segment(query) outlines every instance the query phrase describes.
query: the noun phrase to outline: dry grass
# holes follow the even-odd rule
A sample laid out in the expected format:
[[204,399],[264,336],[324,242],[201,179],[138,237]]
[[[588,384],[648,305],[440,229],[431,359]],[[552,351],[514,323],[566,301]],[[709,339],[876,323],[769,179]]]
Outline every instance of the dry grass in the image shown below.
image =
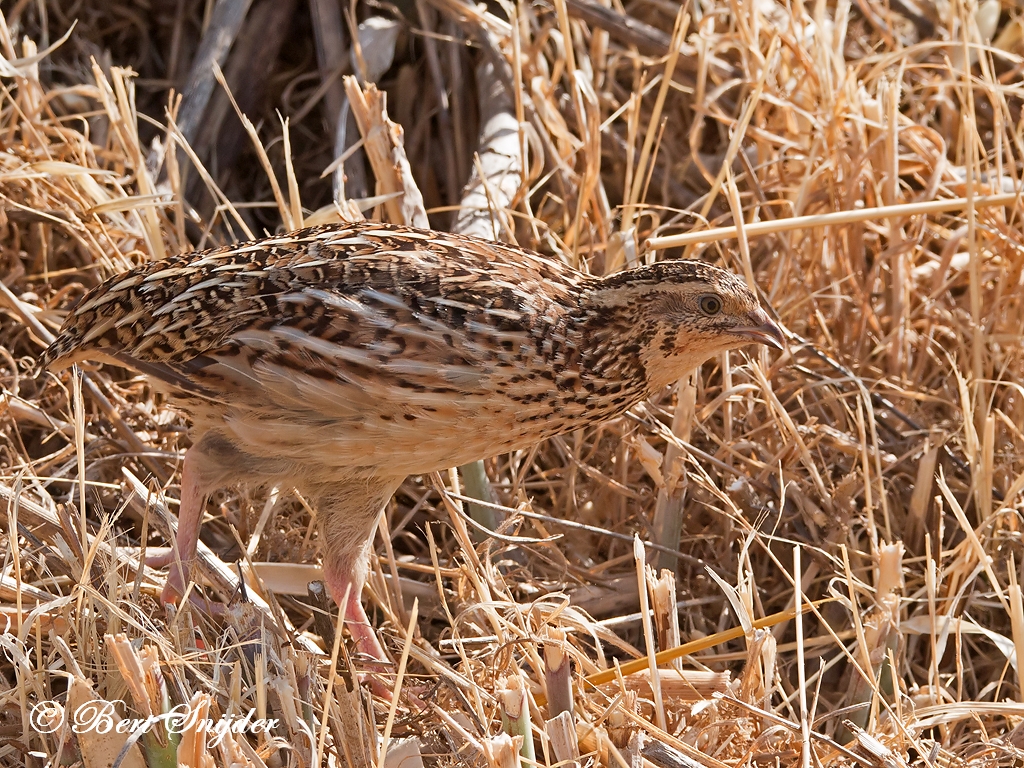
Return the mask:
[[[186,77],[210,9],[196,0],[138,5],[88,0],[5,4],[0,25],[0,506],[3,510],[0,765],[112,760],[123,742],[103,734],[42,733],[27,713],[41,701],[69,710],[91,697],[124,702],[120,716],[157,714],[178,703],[281,721],[275,731],[227,740],[216,748],[189,733],[177,756],[186,765],[398,765],[403,749],[432,764],[516,765],[515,749],[544,766],[574,760],[606,766],[881,765],[1018,764],[1024,754],[1024,613],[1019,512],[1024,481],[1024,247],[1015,195],[1024,166],[1022,26],[1010,4],[907,6],[868,1],[706,3],[682,16],[665,0],[612,4],[642,25],[629,25],[578,0],[473,7],[456,0],[362,6],[340,29],[373,13],[400,20],[394,60],[379,79],[409,165],[398,188],[359,165],[371,200],[331,203],[332,144],[349,56],[317,59],[313,39],[332,31],[294,0],[256,1],[224,66],[224,81],[251,122],[247,132],[218,84],[202,122],[192,125]],[[509,203],[489,197],[501,229],[525,245],[605,273],[637,260],[688,255],[722,262],[757,285],[791,334],[786,355],[727,355],[623,419],[485,463],[492,491],[508,522],[499,537],[483,539],[465,520],[458,476],[409,479],[389,508],[368,595],[397,666],[384,685],[417,691],[394,705],[347,688],[349,662],[328,615],[303,593],[317,555],[309,508],[288,489],[231,489],[213,500],[204,580],[228,613],[165,612],[156,600],[164,575],[139,566],[140,547],[165,544],[188,425],[138,378],[114,368],[33,379],[34,361],[70,306],[90,285],[134,263],[279,228],[354,216],[409,217],[410,182],[420,190],[433,227],[448,228],[472,169],[483,107],[476,93],[477,64],[490,60],[509,87],[526,159]],[[174,758],[151,729],[122,765],[173,765]],[[626,662],[703,637],[678,660]],[[719,226],[703,250],[671,236]],[[250,601],[230,594],[240,560]],[[76,20],[79,25],[55,52],[36,57]],[[646,564],[677,569],[677,577],[656,579]],[[845,213],[898,205],[884,216]],[[369,70],[376,45],[354,58]],[[168,97],[169,87],[187,91],[183,106]]]

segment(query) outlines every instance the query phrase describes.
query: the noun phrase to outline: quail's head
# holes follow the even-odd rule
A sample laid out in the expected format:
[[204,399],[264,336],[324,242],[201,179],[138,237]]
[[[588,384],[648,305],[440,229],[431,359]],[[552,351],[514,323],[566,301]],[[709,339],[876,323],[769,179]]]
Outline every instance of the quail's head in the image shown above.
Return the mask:
[[740,277],[730,272],[693,260],[662,262],[609,276],[600,280],[586,299],[596,313],[603,315],[608,328],[630,340],[622,348],[623,354],[638,353],[643,364],[651,392],[673,382],[715,354],[754,342],[782,349],[784,342],[782,331],[761,306],[757,298]]

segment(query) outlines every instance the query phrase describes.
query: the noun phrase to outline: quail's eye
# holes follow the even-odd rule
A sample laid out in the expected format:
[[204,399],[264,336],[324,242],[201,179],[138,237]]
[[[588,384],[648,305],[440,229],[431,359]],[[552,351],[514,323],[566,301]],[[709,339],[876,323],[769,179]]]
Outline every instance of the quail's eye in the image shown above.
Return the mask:
[[717,295],[705,295],[699,298],[700,309],[707,315],[715,315],[721,312],[722,308],[722,301]]

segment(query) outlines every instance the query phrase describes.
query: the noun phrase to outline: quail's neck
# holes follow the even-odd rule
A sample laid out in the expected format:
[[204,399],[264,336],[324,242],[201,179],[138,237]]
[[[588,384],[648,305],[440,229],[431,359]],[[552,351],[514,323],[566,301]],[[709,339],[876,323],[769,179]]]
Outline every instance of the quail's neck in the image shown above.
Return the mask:
[[691,370],[699,366],[711,354],[697,338],[692,346],[679,344],[679,325],[667,322],[655,312],[649,311],[654,297],[642,281],[634,283],[617,275],[612,282],[597,280],[582,294],[577,318],[578,336],[581,348],[581,367],[589,378],[602,383],[596,389],[616,402],[623,402],[621,395],[625,394],[633,404],[674,383]]
[[638,322],[638,317],[618,306],[608,306],[598,298],[599,288],[597,292],[584,291],[577,311],[571,313],[571,337],[577,340],[579,360],[580,386],[587,391],[594,411],[592,415],[594,421],[622,411],[651,394],[643,353],[645,346],[657,331]]

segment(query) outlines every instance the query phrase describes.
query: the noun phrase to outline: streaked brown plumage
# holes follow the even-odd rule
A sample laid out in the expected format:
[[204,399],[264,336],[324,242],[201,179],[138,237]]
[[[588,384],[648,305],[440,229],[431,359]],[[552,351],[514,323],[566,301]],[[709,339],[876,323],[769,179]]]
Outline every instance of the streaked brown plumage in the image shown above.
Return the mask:
[[743,282],[730,273],[695,261],[660,262],[603,278],[591,277],[535,253],[466,237],[368,222],[320,227],[150,263],[114,277],[89,292],[68,317],[57,340],[44,352],[42,363],[54,370],[84,359],[115,363],[144,373],[192,416],[195,442],[185,455],[177,544],[184,570],[172,569],[163,597],[176,600],[187,582],[207,493],[241,481],[297,486],[316,502],[325,540],[325,575],[336,601],[352,590],[347,617],[364,650],[384,658],[358,600],[380,511],[406,475],[426,473],[524,447],[551,436],[612,418],[719,352],[755,341],[782,348],[782,335]]

